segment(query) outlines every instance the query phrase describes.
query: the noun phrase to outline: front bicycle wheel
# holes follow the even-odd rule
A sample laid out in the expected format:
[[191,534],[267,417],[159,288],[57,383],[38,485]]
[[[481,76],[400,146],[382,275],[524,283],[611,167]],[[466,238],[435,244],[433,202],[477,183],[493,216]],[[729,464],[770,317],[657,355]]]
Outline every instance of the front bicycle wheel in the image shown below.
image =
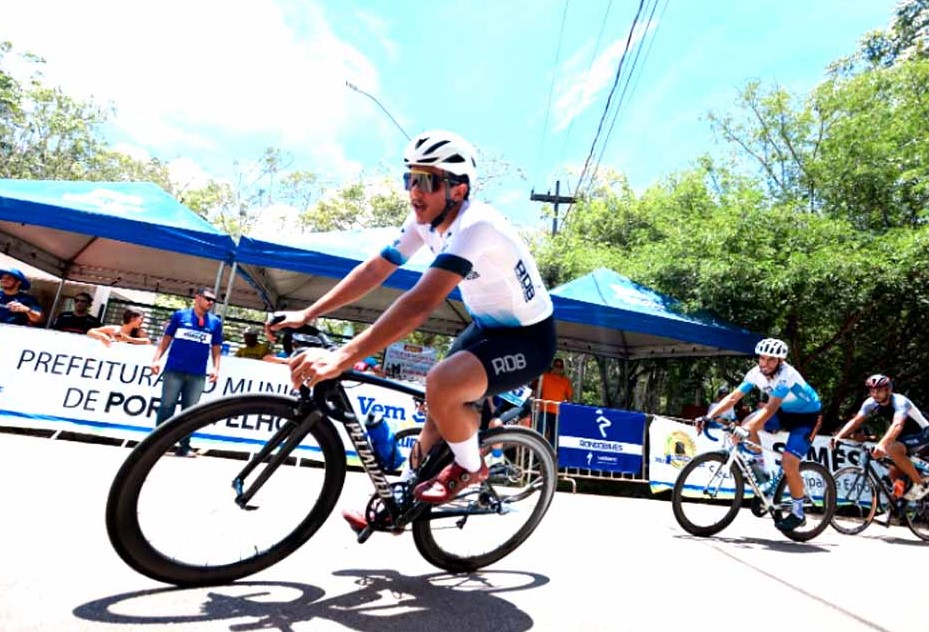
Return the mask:
[[911,531],[919,538],[925,541],[929,541],[929,502],[927,502],[928,496],[914,502],[910,502],[905,506],[903,514],[906,522]]
[[[799,468],[805,487],[803,506],[806,523],[802,526],[790,531],[784,531],[785,536],[795,541],[805,542],[819,535],[829,526],[836,509],[836,488],[834,479],[827,469],[818,463],[802,461]],[[786,477],[782,476],[773,496],[774,507],[780,507],[783,513],[792,511],[792,499],[787,484]]]
[[865,469],[859,466],[846,466],[835,472],[834,477],[836,488],[836,509],[831,521],[833,528],[842,534],[853,535],[860,533],[866,529],[873,521],[876,515],[879,501],[879,494],[877,486]]
[[487,430],[481,434],[481,449],[490,472],[489,479],[480,485],[469,488],[447,503],[428,506],[412,526],[415,546],[426,561],[449,572],[471,572],[497,562],[515,550],[531,535],[547,512],[556,490],[557,468],[554,451],[546,440],[534,430],[514,426]]
[[[180,586],[203,586],[227,583],[265,569],[292,553],[315,533],[332,511],[344,483],[346,464],[345,449],[332,423],[319,412],[299,413],[296,399],[269,395],[244,395],[222,399],[192,407],[158,427],[132,451],[112,482],[106,509],[107,532],[114,549],[129,566],[152,579]],[[285,441],[263,459],[256,458],[267,443],[286,434]],[[188,446],[198,458],[181,457],[177,446]],[[222,435],[212,431],[221,425]],[[246,502],[249,490],[257,490]]]
[[729,453],[724,451],[704,453],[693,458],[683,469],[676,480],[672,495],[672,507],[675,518],[680,526],[690,534],[701,537],[713,535],[728,526],[736,517],[740,508],[744,491],[744,480],[742,472],[734,461],[728,469]]

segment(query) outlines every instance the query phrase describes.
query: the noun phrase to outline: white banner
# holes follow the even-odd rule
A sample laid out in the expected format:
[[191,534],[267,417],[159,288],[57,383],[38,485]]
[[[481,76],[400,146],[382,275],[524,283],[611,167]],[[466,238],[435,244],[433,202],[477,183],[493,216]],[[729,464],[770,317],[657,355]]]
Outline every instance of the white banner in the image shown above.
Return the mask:
[[387,376],[393,379],[397,379],[424,384],[426,375],[437,360],[435,349],[401,342],[390,345],[386,350],[384,364],[384,370]]
[[[89,337],[69,333],[0,324],[0,425],[91,433],[121,439],[139,440],[152,429],[160,402],[161,376],[153,376],[149,367],[156,347],[115,343],[109,347]],[[285,395],[292,394],[288,366],[256,360],[223,356],[217,384],[207,383],[201,402],[233,395],[258,392]],[[418,412],[412,397],[371,385],[346,383],[346,389],[356,413],[362,421],[369,413],[383,414],[395,430],[424,423],[424,416]],[[229,418],[223,427],[213,427],[204,440],[256,444],[270,436],[272,421],[265,419]],[[336,423],[351,458],[355,451],[340,424]]]
[[[725,434],[721,430],[711,431],[712,440],[705,433],[697,436],[694,426],[659,416],[653,416],[649,428],[649,475],[651,490],[655,493],[673,488],[678,475],[683,468],[695,455],[724,448],[723,438]],[[829,448],[830,436],[819,435],[814,440],[805,460],[817,462],[825,466],[833,473],[843,466],[860,464],[859,450],[842,445],[834,451]],[[788,433],[783,431],[775,434],[764,432],[759,433],[765,452],[765,467],[769,475],[773,475],[781,466],[780,456],[786,445]],[[752,491],[748,487],[745,494],[751,497]],[[712,473],[707,471],[707,478]]]

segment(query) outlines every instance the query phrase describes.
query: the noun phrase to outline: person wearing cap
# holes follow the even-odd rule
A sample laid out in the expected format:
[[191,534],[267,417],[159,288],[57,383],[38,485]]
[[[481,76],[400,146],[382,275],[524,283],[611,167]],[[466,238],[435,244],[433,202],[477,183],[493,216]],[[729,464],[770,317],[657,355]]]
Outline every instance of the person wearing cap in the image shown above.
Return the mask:
[[21,271],[15,268],[0,271],[0,287],[2,291],[0,295],[0,324],[27,325],[35,325],[41,322],[43,318],[43,311],[37,300],[26,292],[31,288],[31,283]]
[[92,303],[92,297],[87,292],[80,292],[73,298],[74,306],[73,311],[66,311],[59,314],[55,319],[51,327],[55,330],[81,334],[86,334],[92,329],[102,327],[101,321],[90,313],[89,309]]
[[258,339],[259,333],[258,329],[254,327],[248,327],[243,335],[245,345],[236,350],[235,357],[246,358],[261,360],[270,354],[270,346],[265,342],[259,343]]
[[[732,407],[718,414],[719,417],[731,421],[737,421],[737,416],[735,407]],[[724,384],[717,389],[715,403],[719,402],[724,398],[730,394],[730,388]]]

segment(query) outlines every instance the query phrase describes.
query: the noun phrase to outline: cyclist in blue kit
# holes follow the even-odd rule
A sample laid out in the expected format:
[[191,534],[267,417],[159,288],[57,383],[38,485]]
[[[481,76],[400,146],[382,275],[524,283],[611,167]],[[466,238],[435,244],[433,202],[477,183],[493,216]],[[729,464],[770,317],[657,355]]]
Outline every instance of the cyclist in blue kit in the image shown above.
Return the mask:
[[[428,413],[415,453],[425,454],[441,436],[454,454],[454,462],[432,479],[415,486],[414,495],[423,502],[444,503],[466,487],[485,481],[489,473],[478,445],[479,414],[475,404],[486,397],[522,386],[544,372],[554,357],[556,337],[552,302],[530,252],[513,227],[495,208],[470,198],[477,176],[476,155],[472,145],[455,133],[431,130],[415,137],[404,150],[404,181],[412,210],[392,244],[356,267],[330,291],[305,310],[285,313],[285,320],[269,328],[296,327],[358,299],[379,286],[422,247],[428,248],[436,258],[414,286],[400,297],[368,329],[334,351],[313,350],[290,360],[292,380],[296,386],[332,378],[417,329],[457,286],[473,321],[456,339],[445,358],[432,367],[426,378],[426,406]],[[345,511],[343,515],[356,532],[367,526],[362,513]],[[408,468],[403,477],[411,478]]]
[[[767,395],[767,404],[750,415],[741,423],[754,443],[761,443],[758,433],[763,427],[767,432],[789,431],[789,438],[782,459],[782,466],[792,499],[792,511],[776,523],[777,528],[783,531],[790,531],[803,526],[806,522],[803,508],[805,485],[799,470],[800,463],[807,455],[820,418],[821,404],[819,396],[795,368],[786,362],[788,347],[783,341],[769,337],[756,344],[755,351],[759,363],[749,371],[737,389],[711,407],[706,417],[697,420],[699,426],[710,418],[720,416],[734,406],[747,394],[757,388]],[[759,453],[755,458],[760,462],[763,456]]]

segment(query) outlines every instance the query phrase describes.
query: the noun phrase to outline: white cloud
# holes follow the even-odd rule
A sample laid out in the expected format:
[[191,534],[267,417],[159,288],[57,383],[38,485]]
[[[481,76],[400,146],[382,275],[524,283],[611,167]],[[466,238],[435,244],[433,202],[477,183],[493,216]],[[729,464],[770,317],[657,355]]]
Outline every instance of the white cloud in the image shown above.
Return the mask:
[[[599,98],[604,91],[609,89],[614,83],[617,69],[626,47],[626,36],[613,42],[589,64],[589,71],[586,66],[592,46],[590,41],[577,50],[559,69],[559,76],[567,78],[555,86],[557,94],[554,103],[554,130],[559,131],[564,129]],[[624,70],[624,77],[631,67],[631,59],[639,42],[643,39],[646,33],[641,27],[637,27],[629,43],[630,59]],[[649,28],[650,32],[657,28],[657,20]]]
[[303,2],[292,10],[285,1],[268,0],[177,0],[126,2],[119,0],[32,0],[12,4],[4,9],[4,26],[17,50],[33,52],[47,59],[46,78],[72,95],[115,105],[117,112],[116,127],[132,141],[154,149],[222,149],[221,134],[242,136],[261,135],[287,147],[335,140],[357,117],[352,106],[358,101],[344,86],[346,80],[377,87],[377,72],[369,60],[334,35],[320,10]]
[[203,188],[207,186],[211,179],[217,179],[210,174],[199,164],[194,159],[183,157],[170,161],[168,165],[169,176],[172,183],[180,190],[194,190]]

